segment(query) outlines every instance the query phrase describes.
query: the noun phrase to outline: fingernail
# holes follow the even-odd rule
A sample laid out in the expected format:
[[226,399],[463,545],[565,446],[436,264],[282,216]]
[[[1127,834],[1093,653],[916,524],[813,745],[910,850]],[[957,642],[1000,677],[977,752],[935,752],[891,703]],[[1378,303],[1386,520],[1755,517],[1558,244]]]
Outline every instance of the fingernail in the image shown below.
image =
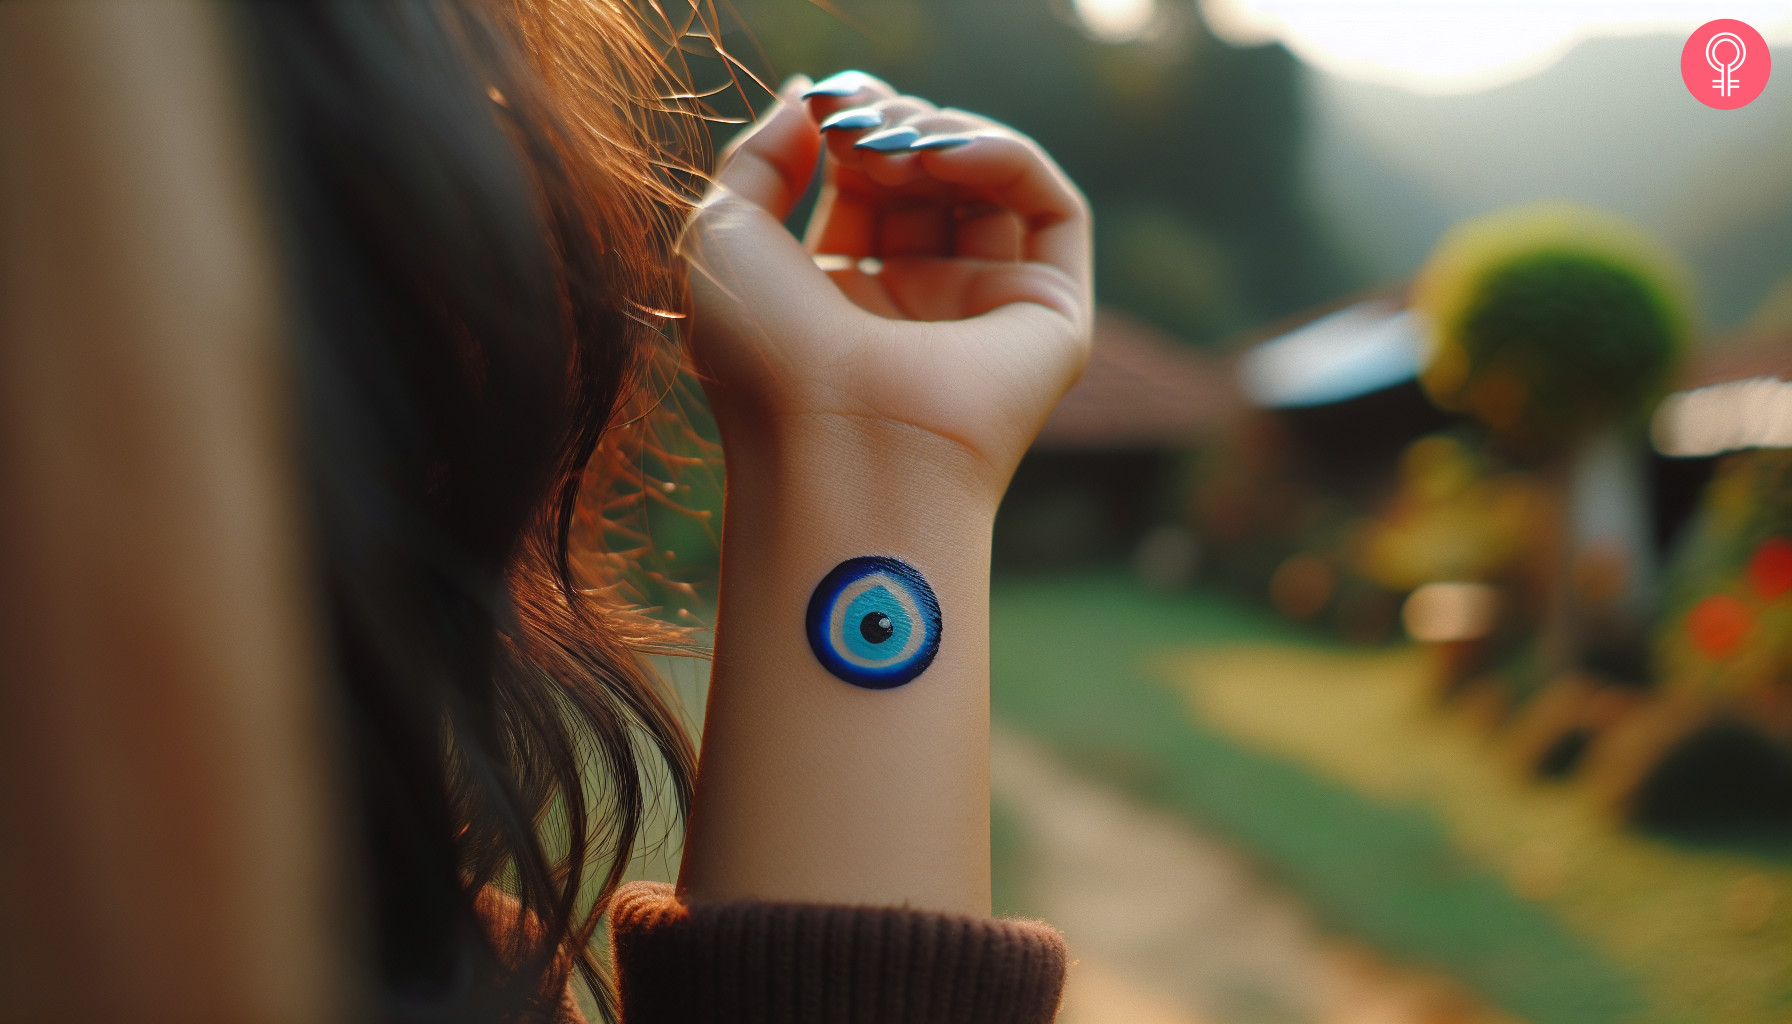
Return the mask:
[[908,148],[912,150],[940,150],[953,148],[967,144],[981,137],[977,132],[967,132],[965,133],[947,133],[925,136],[914,141]]
[[873,133],[858,140],[853,148],[885,153],[907,151],[920,136],[919,132],[911,127],[903,126]]
[[877,127],[884,122],[884,115],[876,110],[860,108],[844,110],[828,117],[820,123],[819,128],[823,132],[837,129],[844,130],[859,130]]
[[853,95],[868,86],[869,77],[865,73],[853,70],[839,72],[816,83],[803,93],[803,98],[826,97],[843,97]]

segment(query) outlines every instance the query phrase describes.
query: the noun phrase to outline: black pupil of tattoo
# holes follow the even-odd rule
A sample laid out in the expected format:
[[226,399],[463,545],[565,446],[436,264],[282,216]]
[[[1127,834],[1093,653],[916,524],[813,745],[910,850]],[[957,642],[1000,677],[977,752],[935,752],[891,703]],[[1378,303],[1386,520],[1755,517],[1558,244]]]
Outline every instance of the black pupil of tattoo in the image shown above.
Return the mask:
[[861,620],[860,629],[861,634],[868,642],[876,644],[884,642],[892,636],[894,631],[889,616],[879,612],[873,612],[868,614]]

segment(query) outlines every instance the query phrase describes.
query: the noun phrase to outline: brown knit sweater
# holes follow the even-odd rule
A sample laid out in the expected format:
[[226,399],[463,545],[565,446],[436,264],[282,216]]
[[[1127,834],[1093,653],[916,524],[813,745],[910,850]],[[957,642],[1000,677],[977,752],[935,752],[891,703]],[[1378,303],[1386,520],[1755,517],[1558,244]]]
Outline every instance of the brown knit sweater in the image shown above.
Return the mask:
[[1066,969],[1065,946],[1058,932],[1039,922],[967,917],[914,910],[756,902],[686,905],[663,883],[633,883],[618,891],[611,909],[613,948],[625,1024],[1006,1024],[1044,1024],[1054,1018]]

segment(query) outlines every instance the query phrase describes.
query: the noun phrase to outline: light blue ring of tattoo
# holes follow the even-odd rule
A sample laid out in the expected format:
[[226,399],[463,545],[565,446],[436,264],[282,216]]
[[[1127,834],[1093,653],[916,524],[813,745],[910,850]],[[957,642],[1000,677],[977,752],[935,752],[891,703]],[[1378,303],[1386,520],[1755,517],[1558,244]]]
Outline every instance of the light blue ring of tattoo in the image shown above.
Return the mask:
[[927,669],[937,653],[943,626],[937,598],[920,572],[901,560],[882,556],[864,556],[846,560],[830,571],[814,589],[805,618],[806,633],[813,653],[830,673],[850,684],[871,689],[889,689],[911,681]]

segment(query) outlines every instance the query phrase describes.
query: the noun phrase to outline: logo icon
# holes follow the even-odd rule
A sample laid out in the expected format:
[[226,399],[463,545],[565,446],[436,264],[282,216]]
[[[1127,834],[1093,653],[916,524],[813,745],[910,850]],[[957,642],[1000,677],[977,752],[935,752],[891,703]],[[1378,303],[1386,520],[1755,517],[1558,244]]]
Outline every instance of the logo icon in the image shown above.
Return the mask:
[[1689,92],[1702,103],[1715,109],[1737,109],[1753,101],[1763,91],[1771,72],[1771,53],[1762,36],[1746,23],[1731,19],[1720,19],[1706,23],[1691,34],[1683,48],[1681,60],[1682,78]]
[[[1706,61],[1720,75],[1712,84],[1719,92],[1719,96],[1729,98],[1738,86],[1735,72],[1746,60],[1747,52],[1744,40],[1732,32],[1725,31],[1712,35],[1706,45]],[[1726,45],[1731,49],[1730,59],[1726,61],[1718,56],[1719,49]]]

